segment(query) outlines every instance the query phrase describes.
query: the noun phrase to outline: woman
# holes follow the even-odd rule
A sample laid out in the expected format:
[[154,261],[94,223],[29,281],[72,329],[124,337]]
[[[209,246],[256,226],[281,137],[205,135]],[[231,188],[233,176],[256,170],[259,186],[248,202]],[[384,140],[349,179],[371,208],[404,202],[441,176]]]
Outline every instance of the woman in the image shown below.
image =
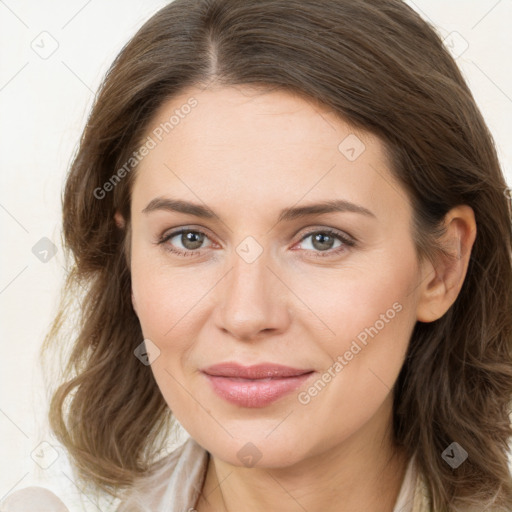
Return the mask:
[[[66,182],[63,205],[65,242],[76,262],[45,349],[65,335],[64,320],[84,287],[79,326],[64,381],[54,393],[50,414],[52,428],[69,452],[83,480],[122,499],[118,510],[178,511],[295,510],[413,512],[426,511],[511,510],[512,484],[507,462],[512,381],[511,223],[504,180],[489,131],[459,70],[434,30],[400,0],[175,0],[150,19],[118,55],[100,90]],[[161,451],[176,419],[191,436],[183,446],[167,455]]]

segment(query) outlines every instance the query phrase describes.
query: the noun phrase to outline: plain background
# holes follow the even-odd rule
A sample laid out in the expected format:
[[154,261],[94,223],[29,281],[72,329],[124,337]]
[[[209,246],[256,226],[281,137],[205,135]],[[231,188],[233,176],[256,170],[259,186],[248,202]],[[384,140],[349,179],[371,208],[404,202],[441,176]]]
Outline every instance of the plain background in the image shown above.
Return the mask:
[[[0,398],[0,500],[13,491],[31,485],[41,485],[53,490],[64,500],[72,512],[99,509],[82,495],[73,480],[65,453],[50,436],[45,416],[46,398],[36,356],[56,308],[59,289],[64,277],[64,262],[60,241],[61,219],[61,191],[68,166],[77,144],[96,91],[105,72],[116,55],[144,21],[168,2],[161,0],[113,0],[101,2],[97,0],[52,0],[44,2],[16,0],[0,0],[0,224],[2,231],[0,258],[0,299],[2,354],[0,358],[1,385]],[[416,0],[407,2],[435,26],[450,47],[469,84],[495,139],[508,183],[512,185],[512,73],[510,64],[512,8],[511,0]],[[46,237],[56,246],[56,255],[43,256],[32,248],[52,248]],[[43,466],[53,462],[46,470],[35,463],[36,454],[43,448]]]

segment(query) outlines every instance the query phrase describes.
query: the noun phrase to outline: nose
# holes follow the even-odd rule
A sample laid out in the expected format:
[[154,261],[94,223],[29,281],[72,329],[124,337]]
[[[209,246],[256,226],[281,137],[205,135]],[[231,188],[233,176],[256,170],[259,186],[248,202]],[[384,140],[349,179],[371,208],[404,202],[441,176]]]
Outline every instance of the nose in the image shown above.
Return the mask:
[[291,294],[285,283],[284,276],[279,276],[279,270],[274,269],[277,265],[273,262],[270,253],[264,249],[262,253],[253,261],[245,256],[243,252],[233,251],[232,265],[222,284],[217,291],[216,326],[225,332],[242,341],[249,341],[261,338],[264,333],[271,334],[279,334],[286,330],[290,322],[290,310],[288,302]]

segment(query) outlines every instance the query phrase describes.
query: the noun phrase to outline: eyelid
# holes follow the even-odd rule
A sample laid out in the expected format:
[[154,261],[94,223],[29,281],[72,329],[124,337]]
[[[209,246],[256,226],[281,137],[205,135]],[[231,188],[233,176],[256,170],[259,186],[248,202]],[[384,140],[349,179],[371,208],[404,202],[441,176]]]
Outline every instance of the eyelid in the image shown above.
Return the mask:
[[316,233],[330,233],[338,237],[343,240],[354,244],[356,243],[356,239],[345,231],[333,227],[315,225],[304,228],[303,233],[298,241],[302,241],[303,239]]

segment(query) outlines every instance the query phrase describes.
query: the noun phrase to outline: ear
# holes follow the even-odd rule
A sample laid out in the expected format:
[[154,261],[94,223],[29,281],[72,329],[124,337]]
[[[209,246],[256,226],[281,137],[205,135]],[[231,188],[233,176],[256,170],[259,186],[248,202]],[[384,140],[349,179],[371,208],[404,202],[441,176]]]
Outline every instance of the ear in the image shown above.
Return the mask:
[[434,264],[428,260],[422,262],[420,291],[417,309],[417,320],[424,322],[432,322],[442,317],[455,301],[462,287],[466,274],[472,249],[476,236],[477,231],[474,213],[473,209],[467,205],[460,205],[449,211],[444,218],[444,225],[446,231],[441,240],[448,254],[441,254]]
[[[126,222],[124,218],[118,210],[115,211],[114,217],[116,225],[121,229],[124,229],[126,225]],[[131,294],[131,298],[132,306],[136,314],[137,314],[137,312],[135,300],[134,295],[132,290]]]
[[125,227],[125,220],[121,214],[117,209],[114,215],[115,222],[118,227],[122,229]]

